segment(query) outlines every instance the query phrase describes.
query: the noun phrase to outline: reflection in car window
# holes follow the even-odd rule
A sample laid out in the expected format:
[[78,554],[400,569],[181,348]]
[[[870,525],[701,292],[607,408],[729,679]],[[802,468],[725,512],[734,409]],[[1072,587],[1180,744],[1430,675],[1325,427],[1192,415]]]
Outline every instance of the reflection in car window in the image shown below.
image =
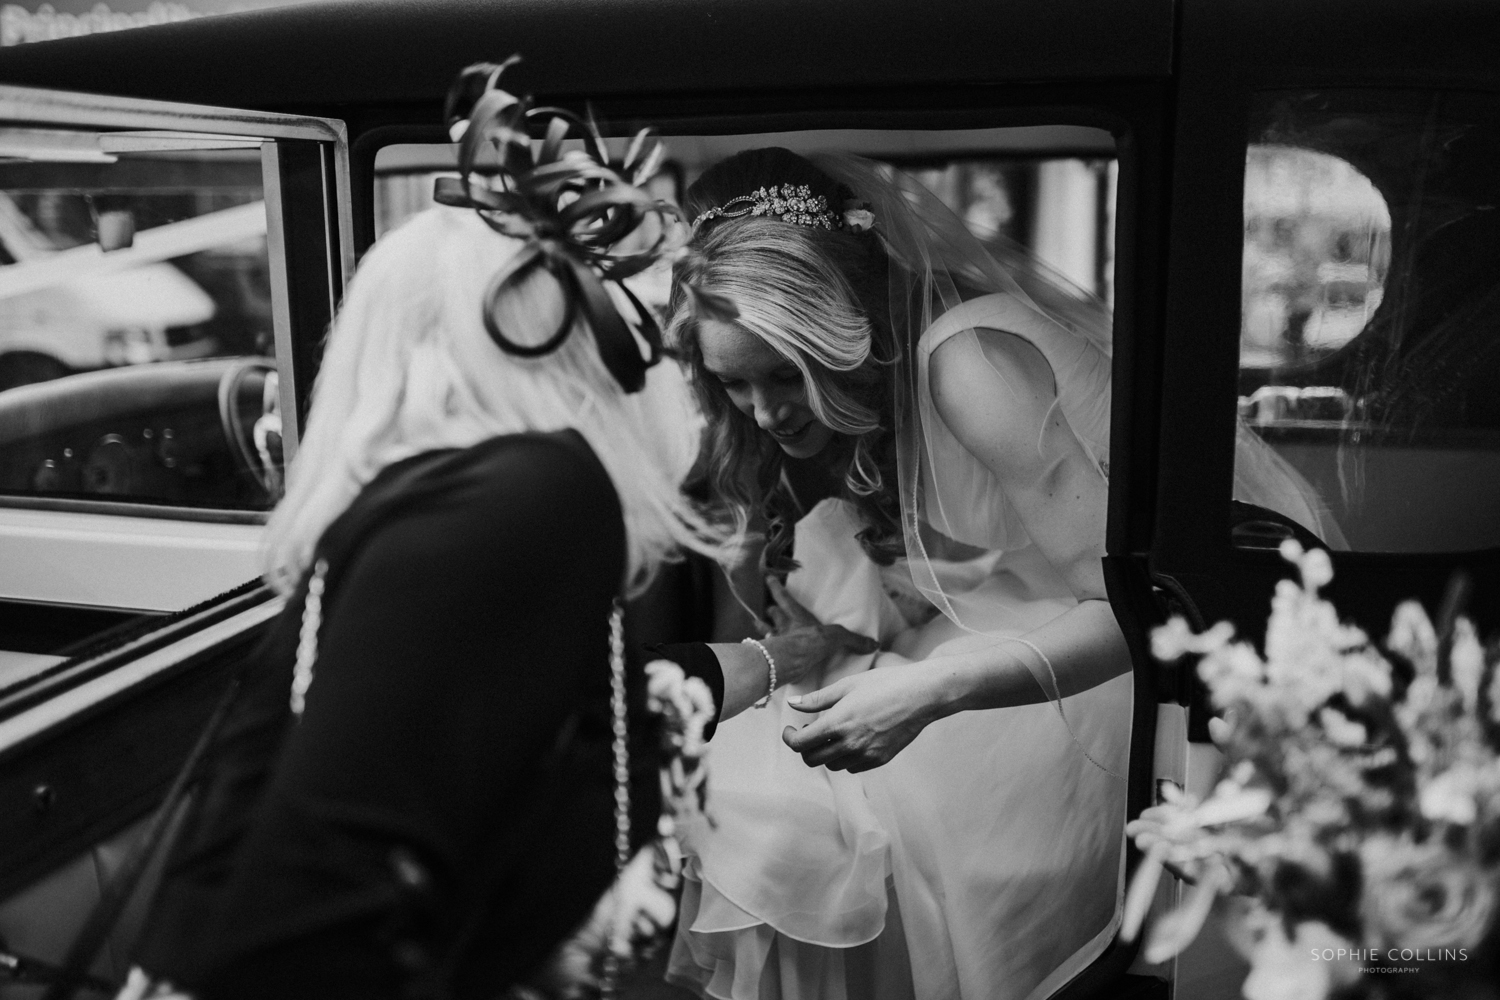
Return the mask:
[[1500,101],[1478,93],[1361,91],[1262,94],[1254,111],[1246,159],[1239,407],[1244,421],[1319,490],[1353,549],[1368,551],[1461,551],[1500,546],[1500,398],[1493,388],[1500,376],[1500,227],[1500,177],[1492,169],[1500,156]]
[[1279,369],[1304,364],[1343,346],[1360,333],[1381,301],[1389,263],[1391,219],[1385,201],[1371,182],[1348,162],[1326,153],[1294,147],[1256,144],[1248,150],[1245,185],[1245,234],[1242,293],[1242,366]]
[[282,462],[261,154],[258,143],[245,142],[238,148],[181,149],[184,142],[55,131],[0,129],[0,152],[20,154],[0,163],[0,494],[13,504],[37,498],[116,501],[226,510],[268,510],[279,494]]

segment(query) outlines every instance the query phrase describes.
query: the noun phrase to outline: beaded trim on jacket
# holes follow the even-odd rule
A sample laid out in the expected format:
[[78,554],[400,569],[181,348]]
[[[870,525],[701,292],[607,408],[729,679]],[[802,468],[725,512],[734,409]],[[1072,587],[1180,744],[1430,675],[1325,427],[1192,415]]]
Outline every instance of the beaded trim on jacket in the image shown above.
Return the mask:
[[706,221],[717,218],[739,218],[747,215],[777,217],[782,221],[813,228],[833,229],[840,228],[840,221],[830,208],[824,195],[813,195],[808,185],[793,186],[788,184],[760,188],[749,195],[739,196],[702,213],[694,220],[692,228],[695,233]]

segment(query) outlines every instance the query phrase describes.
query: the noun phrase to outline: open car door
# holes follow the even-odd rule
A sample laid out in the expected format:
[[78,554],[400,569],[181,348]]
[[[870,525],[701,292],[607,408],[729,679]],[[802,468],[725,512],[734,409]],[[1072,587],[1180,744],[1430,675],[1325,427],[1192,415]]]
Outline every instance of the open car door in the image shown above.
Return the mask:
[[[1280,511],[1246,515],[1230,506],[1237,483],[1251,473],[1234,441],[1247,431],[1269,445],[1323,496],[1337,528],[1323,531],[1335,577],[1325,592],[1343,617],[1383,640],[1397,604],[1414,597],[1435,613],[1456,573],[1469,581],[1466,612],[1486,635],[1500,625],[1500,401],[1500,297],[1493,263],[1499,250],[1500,77],[1489,54],[1500,39],[1500,21],[1486,5],[1414,5],[1187,0],[1181,7],[1180,72],[1159,401],[1138,400],[1159,422],[1155,494],[1134,496],[1132,519],[1150,528],[1144,568],[1166,601],[1198,628],[1227,619],[1258,645],[1264,635],[1274,584],[1294,572],[1276,548],[1298,532]],[[1187,734],[1200,750],[1207,742],[1208,705],[1195,677],[1167,679],[1189,711]]]
[[[1235,481],[1248,473],[1233,444],[1239,426],[1262,438],[1319,491],[1343,538],[1327,537],[1336,576],[1326,592],[1343,615],[1383,639],[1397,603],[1415,597],[1434,612],[1457,571],[1469,578],[1467,612],[1485,634],[1500,624],[1500,404],[1493,387],[1500,374],[1500,279],[1491,265],[1500,249],[1500,177],[1491,169],[1500,150],[1500,77],[1485,54],[1500,37],[1500,20],[1477,4],[1467,18],[1438,18],[1401,4],[1381,4],[1380,14],[1335,3],[1304,14],[1303,30],[1288,31],[1290,3],[1272,17],[1263,3],[1187,2],[1183,22],[1180,123],[1176,147],[1151,570],[1204,622],[1229,619],[1251,638],[1263,633],[1274,582],[1292,572],[1275,549],[1293,530],[1271,519],[1234,518],[1229,504]],[[1323,44],[1320,20],[1338,26],[1339,46]]]
[[[0,951],[55,961],[93,904],[137,821],[158,802],[226,686],[228,674],[281,604],[259,581],[259,537],[295,447],[321,339],[352,266],[346,137],[341,121],[0,86],[0,940]],[[117,983],[124,974],[106,953],[96,970]],[[23,979],[27,966],[5,965]]]

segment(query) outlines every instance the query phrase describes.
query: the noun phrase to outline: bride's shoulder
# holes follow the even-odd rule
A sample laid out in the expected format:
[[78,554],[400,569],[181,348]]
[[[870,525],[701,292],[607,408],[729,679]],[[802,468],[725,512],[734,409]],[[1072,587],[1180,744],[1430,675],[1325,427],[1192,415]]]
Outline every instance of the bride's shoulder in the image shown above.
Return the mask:
[[1053,372],[1038,341],[1046,336],[1049,319],[1020,297],[1006,293],[995,293],[971,299],[948,310],[932,324],[921,340],[930,362],[930,379],[935,401],[941,409],[944,395],[951,403],[972,392],[982,394],[1002,386],[1014,391],[1018,380],[1036,384],[1050,395],[1054,386]]
[[1044,354],[1026,335],[990,325],[964,328],[974,336],[949,338],[932,353],[929,377],[934,403],[946,418],[950,409],[979,404],[1001,392],[1008,399],[1035,399],[1048,403],[1055,394],[1053,372]]
[[1044,332],[1051,321],[1021,296],[1000,292],[976,297],[957,304],[939,315],[923,333],[921,340],[923,352],[931,354],[958,334],[971,329],[981,328],[1007,331],[1028,339],[1033,339]]
[[928,376],[932,402],[937,412],[965,448],[1008,451],[1012,442],[1019,453],[1034,447],[1036,436],[1056,398],[1054,373],[1045,355],[1027,335],[1017,331],[1014,325],[993,318],[986,323],[970,323],[960,331],[973,335],[948,337],[932,351]]

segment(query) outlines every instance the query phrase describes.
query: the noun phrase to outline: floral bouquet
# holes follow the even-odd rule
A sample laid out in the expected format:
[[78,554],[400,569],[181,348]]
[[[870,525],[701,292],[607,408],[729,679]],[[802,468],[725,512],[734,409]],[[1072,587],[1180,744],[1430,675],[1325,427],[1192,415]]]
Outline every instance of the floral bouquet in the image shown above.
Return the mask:
[[1288,541],[1280,552],[1300,569],[1301,583],[1284,580],[1277,587],[1262,658],[1225,623],[1195,636],[1179,618],[1154,631],[1152,652],[1164,661],[1199,653],[1199,672],[1225,717],[1210,727],[1228,762],[1228,775],[1202,803],[1166,784],[1163,803],[1148,809],[1126,829],[1146,855],[1127,896],[1122,936],[1131,941],[1140,929],[1165,866],[1192,883],[1180,908],[1154,923],[1144,947],[1147,961],[1163,962],[1188,946],[1215,907],[1227,912],[1230,938],[1252,964],[1242,992],[1250,1000],[1321,1000],[1325,998],[1497,998],[1500,990],[1500,640],[1485,649],[1453,591],[1436,628],[1415,601],[1398,606],[1383,646],[1345,623],[1317,592],[1333,578],[1329,556]]

